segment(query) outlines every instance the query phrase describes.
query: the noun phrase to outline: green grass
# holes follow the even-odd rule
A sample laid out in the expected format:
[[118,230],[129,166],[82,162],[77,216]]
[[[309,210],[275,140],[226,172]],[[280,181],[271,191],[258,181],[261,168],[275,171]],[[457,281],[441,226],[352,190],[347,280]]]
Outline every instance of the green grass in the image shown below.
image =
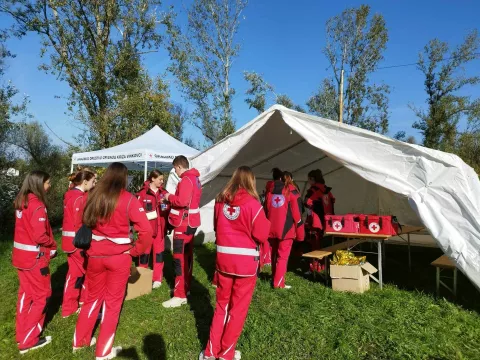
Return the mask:
[[[247,321],[237,348],[242,351],[242,359],[476,359],[480,359],[480,318],[477,312],[480,302],[476,290],[462,276],[459,287],[461,305],[443,299],[437,300],[430,293],[434,286],[434,271],[428,264],[440,254],[438,250],[415,250],[413,256],[415,266],[411,275],[407,273],[404,262],[406,255],[404,248],[388,246],[385,280],[394,282],[397,286],[388,284],[382,291],[375,286],[369,292],[362,295],[333,292],[321,283],[305,279],[293,271],[288,273],[287,280],[293,287],[290,291],[270,289],[268,274],[263,274],[258,281]],[[169,286],[172,282],[171,257],[167,257],[166,270],[167,283],[151,294],[125,303],[121,316],[115,342],[126,350],[121,357],[129,359],[161,359],[190,360],[198,358],[198,354],[206,342],[215,301],[215,293],[210,283],[214,266],[214,251],[212,245],[197,247],[190,305],[175,309],[164,309],[160,304],[169,298]],[[18,282],[16,272],[10,264],[11,243],[2,242],[0,246],[1,291],[0,322],[0,359],[94,359],[93,349],[86,349],[74,355],[70,352],[76,317],[62,319],[59,309],[66,270],[65,256],[61,255],[52,261],[51,268],[54,297],[48,313],[49,321],[44,334],[53,336],[53,346],[49,346],[22,356],[18,355],[14,337],[14,317]]]

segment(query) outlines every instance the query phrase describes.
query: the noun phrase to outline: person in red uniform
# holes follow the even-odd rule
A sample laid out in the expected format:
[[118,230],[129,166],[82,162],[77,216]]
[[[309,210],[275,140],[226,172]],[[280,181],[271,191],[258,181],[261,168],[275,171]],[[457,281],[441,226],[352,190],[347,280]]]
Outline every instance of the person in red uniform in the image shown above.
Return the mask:
[[285,284],[285,278],[288,260],[292,246],[294,240],[303,241],[305,235],[304,230],[304,226],[301,215],[302,207],[302,203],[298,189],[294,186],[292,173],[284,172],[282,181],[275,181],[272,191],[267,195],[265,205],[266,214],[271,224],[269,240],[272,244],[272,279],[274,288],[291,288],[291,286]]
[[270,229],[270,223],[266,216],[256,191],[255,177],[250,167],[242,166],[237,169],[226,186],[217,197],[214,212],[214,229],[216,233],[217,254],[216,261],[217,279],[216,304],[206,349],[200,353],[199,360],[207,360],[221,359],[226,360],[239,359],[241,355],[235,348],[243,328],[254,290],[260,261],[259,249],[261,244],[267,241]]
[[200,214],[200,203],[202,191],[202,187],[199,178],[200,174],[195,168],[189,169],[189,164],[186,156],[178,156],[173,160],[173,165],[176,174],[180,179],[175,194],[165,193],[165,201],[169,201],[171,208],[168,217],[169,224],[173,227],[173,259],[175,275],[175,282],[173,296],[170,300],[166,301],[161,304],[166,308],[177,307],[187,303],[187,296],[189,292],[192,277],[193,263],[193,241],[196,230],[201,225]]
[[[152,245],[152,230],[143,207],[134,195],[126,191],[128,171],[124,164],[115,162],[110,165],[103,176],[94,189],[89,195],[83,216],[83,224],[92,229],[92,238],[91,245],[87,252],[88,260],[86,272],[87,294],[85,302],[81,308],[75,330],[73,341],[73,348],[74,352],[84,347],[96,344],[96,360],[114,359],[122,348],[113,346],[117,325],[124,298],[132,261],[132,257],[137,257],[145,252],[146,248]],[[98,342],[92,335],[99,312],[102,307],[102,314]],[[129,237],[130,221],[139,235],[134,245]]]
[[[274,183],[282,181],[283,173],[279,168],[276,167],[271,170],[272,176],[272,180],[269,180],[266,184],[265,193],[264,191],[265,197],[264,204],[266,203],[266,199],[268,195],[272,192],[274,188]],[[261,252],[262,261],[261,262],[261,266],[272,266],[272,254],[273,242],[269,240],[262,245]]]
[[21,354],[44,346],[51,342],[51,336],[41,337],[48,301],[51,295],[51,289],[49,265],[50,260],[56,253],[56,245],[48,219],[46,205],[46,193],[50,187],[50,176],[42,171],[33,171],[27,175],[14,202],[15,213],[16,217],[12,258],[12,264],[16,268],[19,279],[19,285],[16,318],[16,339]]
[[157,170],[152,170],[142,189],[137,194],[138,199],[143,205],[152,228],[153,236],[153,242],[152,247],[146,249],[145,253],[139,256],[139,266],[147,268],[149,263],[149,258],[153,247],[153,282],[152,288],[158,288],[162,285],[164,261],[163,257],[165,248],[165,238],[167,231],[167,221],[169,210],[169,206],[167,202],[163,202],[163,198],[167,192],[163,189],[164,177],[162,173]]
[[68,270],[65,283],[62,307],[62,316],[65,318],[79,311],[79,307],[84,301],[86,294],[86,289],[84,283],[84,279],[86,264],[86,258],[83,250],[79,250],[73,245],[73,241],[75,234],[80,228],[82,224],[83,211],[86,203],[88,192],[94,187],[95,179],[95,174],[88,170],[81,170],[70,175],[69,179],[73,187],[65,193],[64,200],[64,213],[62,229],[62,249],[67,255]]
[[[305,197],[304,204],[307,209],[306,227],[311,247],[311,250],[316,250],[321,249],[322,245],[321,243],[325,227],[325,215],[334,214],[334,208],[335,198],[331,192],[331,187],[326,186],[321,170],[317,169],[309,172],[308,177],[310,187]],[[310,265],[310,272],[315,271],[322,271],[325,266],[314,259]]]

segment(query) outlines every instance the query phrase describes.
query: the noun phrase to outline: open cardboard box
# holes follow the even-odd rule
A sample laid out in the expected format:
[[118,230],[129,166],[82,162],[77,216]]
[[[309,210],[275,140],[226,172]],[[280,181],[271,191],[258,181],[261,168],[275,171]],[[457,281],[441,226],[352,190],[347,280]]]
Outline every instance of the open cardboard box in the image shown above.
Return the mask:
[[370,288],[370,283],[369,279],[371,274],[377,272],[377,269],[369,263],[367,262],[361,265],[330,265],[330,274],[332,281],[332,289],[335,291],[346,291],[358,293],[362,293],[366,291]]
[[147,294],[151,293],[152,289],[152,279],[153,271],[147,268],[137,267],[135,272],[132,268],[131,274],[129,278],[127,288],[127,292],[125,300],[129,300]]

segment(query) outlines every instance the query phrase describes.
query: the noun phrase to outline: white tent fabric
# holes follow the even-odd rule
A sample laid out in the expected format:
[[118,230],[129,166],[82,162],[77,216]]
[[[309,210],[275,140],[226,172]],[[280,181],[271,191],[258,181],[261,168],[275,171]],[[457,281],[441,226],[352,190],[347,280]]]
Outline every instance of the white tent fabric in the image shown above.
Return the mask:
[[[202,204],[210,203],[225,184],[238,166],[245,165],[252,167],[257,177],[257,187],[261,192],[270,176],[271,169],[276,166],[292,172],[296,181],[305,193],[307,174],[311,169],[321,168],[327,183],[336,197],[336,212],[340,214],[349,212],[387,214],[395,214],[401,223],[414,226],[425,226],[436,240],[439,246],[476,285],[480,288],[480,182],[476,173],[458,157],[454,155],[394,140],[384,136],[351,126],[290,110],[282,106],[275,105],[230,136],[192,159],[192,165],[200,171],[204,186]],[[213,225],[203,222],[201,231],[208,233]]]
[[198,151],[181,142],[164,132],[161,128],[156,125],[144,134],[132,140],[120,145],[96,151],[72,154],[72,165],[88,165],[93,166],[106,167],[111,163],[116,161],[124,163],[130,170],[147,170],[149,169],[170,170],[172,160],[179,155],[184,155],[188,157],[198,154]]

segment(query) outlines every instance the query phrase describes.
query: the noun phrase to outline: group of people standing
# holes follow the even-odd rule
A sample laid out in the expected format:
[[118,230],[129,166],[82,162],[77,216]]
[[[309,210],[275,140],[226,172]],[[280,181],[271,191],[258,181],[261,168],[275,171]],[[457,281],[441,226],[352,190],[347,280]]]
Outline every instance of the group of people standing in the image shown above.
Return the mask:
[[[153,252],[153,289],[162,285],[166,231],[173,231],[172,251],[175,277],[173,297],[162,304],[165,308],[177,307],[187,303],[193,268],[193,238],[200,223],[200,203],[202,188],[197,170],[189,167],[188,160],[182,155],[173,160],[173,166],[180,181],[174,195],[163,190],[163,175],[155,170],[150,173],[148,180],[136,195],[127,192],[127,168],[121,163],[112,163],[97,184],[96,174],[86,168],[70,175],[71,187],[64,196],[64,217],[62,233],[62,250],[67,253],[68,271],[65,282],[62,310],[63,318],[79,313],[73,339],[73,352],[96,344],[96,360],[113,359],[122,349],[113,345],[133,257],[138,257],[139,266],[147,267]],[[287,288],[285,277],[288,259],[294,240],[303,241],[306,234],[314,234],[314,245],[320,242],[322,231],[323,213],[331,210],[325,205],[328,197],[332,213],[334,199],[325,184],[319,170],[308,175],[311,186],[303,203],[291,173],[284,172],[267,185],[265,201],[262,205],[256,189],[255,176],[250,168],[244,166],[237,169],[223,190],[217,195],[214,211],[214,225],[217,249],[216,274],[216,305],[207,345],[199,359],[240,359],[240,354],[235,348],[244,324],[255,286],[257,274],[262,265],[265,251],[271,251],[274,288]],[[48,300],[51,295],[49,262],[56,254],[57,247],[48,221],[46,195],[50,185],[49,175],[41,171],[33,171],[26,177],[15,201],[16,221],[12,261],[18,272],[19,280],[16,325],[16,339],[21,354],[42,347],[51,342],[51,336],[41,337]],[[85,227],[91,230],[91,242],[88,250],[77,249],[73,242],[75,235]],[[93,337],[93,330],[98,319],[100,323],[98,339]],[[309,210],[306,223],[301,220],[304,206]],[[132,241],[130,228],[132,224],[138,236]]]

